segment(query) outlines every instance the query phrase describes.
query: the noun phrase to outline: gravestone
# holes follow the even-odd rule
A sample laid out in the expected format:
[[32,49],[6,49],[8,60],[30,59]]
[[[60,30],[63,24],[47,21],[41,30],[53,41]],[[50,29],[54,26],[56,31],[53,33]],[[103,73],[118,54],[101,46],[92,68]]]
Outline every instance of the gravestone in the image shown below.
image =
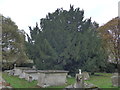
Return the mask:
[[71,75],[67,75],[68,78],[72,78],[72,76]]
[[116,87],[120,86],[120,77],[118,73],[114,73],[112,77],[111,78],[113,87],[114,86],[118,86]]
[[31,80],[33,80],[31,75],[29,75],[29,77],[28,81],[31,82],[33,81]]
[[79,69],[79,74],[76,74],[76,80],[75,84],[67,86],[66,89],[73,88],[71,89],[76,88],[84,88],[84,76],[81,72],[81,69]]
[[29,81],[29,74],[25,73],[25,80]]
[[74,84],[74,88],[84,88],[84,76],[81,74],[76,74],[76,83]]
[[79,69],[79,73],[81,76],[81,69]]
[[9,75],[14,75],[15,71],[14,70],[10,70],[9,73]]
[[74,88],[84,88],[84,77],[82,73],[81,74],[81,69],[79,69],[79,74],[76,74],[76,83],[74,84]]
[[36,70],[36,66],[32,66],[32,69]]
[[22,72],[19,76],[19,78],[25,78],[25,72],[23,70]]
[[16,64],[14,64],[14,69],[16,69]]
[[83,77],[84,75],[84,80],[89,80],[90,78],[90,77],[88,73],[89,72],[82,72]]
[[14,72],[14,76],[19,76],[22,72],[22,70],[20,69],[14,69],[15,73]]
[[[85,89],[82,88],[86,88],[85,90],[87,90],[87,89],[90,90],[98,90],[98,87],[96,85],[92,84],[88,83],[90,84],[84,82],[84,77],[86,74],[86,71],[85,74],[85,75],[84,75],[84,71],[83,73],[81,73],[81,69],[79,69],[79,74],[76,74],[76,80],[75,84],[70,85],[65,88],[64,90],[79,90],[83,89],[83,90]],[[80,89],[77,89],[78,88]]]
[[41,70],[43,71],[39,71],[38,84],[37,85],[41,87],[48,86],[60,86],[61,84],[61,86],[66,84],[66,78],[68,71],[60,70]]

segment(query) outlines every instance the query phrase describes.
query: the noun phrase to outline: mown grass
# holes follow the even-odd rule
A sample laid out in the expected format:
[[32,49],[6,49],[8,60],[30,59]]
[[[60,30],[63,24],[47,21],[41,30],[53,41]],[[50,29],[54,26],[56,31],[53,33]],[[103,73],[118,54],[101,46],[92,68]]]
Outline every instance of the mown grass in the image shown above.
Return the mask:
[[[110,73],[97,73],[94,75],[92,75],[91,74],[90,79],[85,81],[87,83],[91,83],[95,85],[100,88],[116,88],[118,87],[113,87],[112,85],[111,78],[112,74]],[[13,76],[9,76],[7,73],[3,73],[3,75],[2,75],[5,80],[9,83],[10,83],[11,86],[15,88],[38,88],[37,85],[37,81],[29,82],[23,79],[21,79],[17,77]],[[65,88],[67,86],[75,83],[75,78],[73,77],[71,78],[67,78],[67,84],[62,86],[53,86],[47,88]]]
[[[95,75],[91,75],[90,78],[91,79],[84,81],[87,83],[91,83],[95,85],[99,88],[110,88],[108,89],[112,88],[110,89],[115,88],[119,88],[117,87],[113,87],[112,85],[111,78],[112,74],[110,73],[95,73]],[[73,78],[69,78],[67,79],[68,83],[67,85],[70,85],[75,83],[75,78],[71,77]],[[52,88],[64,88],[66,85],[62,86],[58,86],[60,87],[54,86],[56,87],[49,87]]]
[[117,88],[112,86],[111,78],[112,74],[110,73],[96,73],[95,75],[91,75],[90,78],[90,80],[86,80],[87,83],[92,83],[100,88]]
[[2,76],[8,84],[9,82],[11,87],[12,86],[14,88],[35,88],[37,84],[37,81],[28,82],[27,80],[21,79],[16,76],[11,76],[6,73],[2,73]]

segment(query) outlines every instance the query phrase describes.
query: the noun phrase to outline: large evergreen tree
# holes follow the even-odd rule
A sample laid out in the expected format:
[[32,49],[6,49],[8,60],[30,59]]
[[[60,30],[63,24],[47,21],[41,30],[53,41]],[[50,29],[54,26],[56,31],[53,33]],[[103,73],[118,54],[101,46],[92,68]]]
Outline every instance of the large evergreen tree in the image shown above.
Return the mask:
[[[68,70],[71,72],[75,72],[79,69],[77,68],[82,68],[83,70],[92,71],[97,71],[104,66],[105,55],[102,48],[101,47],[101,42],[100,38],[97,33],[96,28],[98,28],[98,26],[95,22],[91,22],[91,18],[89,19],[84,19],[84,11],[79,9],[79,8],[74,9],[73,5],[72,7],[71,5],[69,11],[61,9],[57,9],[56,11],[52,13],[47,13],[49,14],[45,17],[47,18],[42,18],[40,24],[41,27],[39,28],[37,24],[35,25],[37,26],[32,29],[30,26],[31,39],[28,35],[28,41],[25,45],[29,46],[27,50],[29,55],[34,61],[36,65],[39,69],[63,69]],[[96,70],[92,70],[95,68],[96,68]],[[89,63],[90,65],[86,64]]]

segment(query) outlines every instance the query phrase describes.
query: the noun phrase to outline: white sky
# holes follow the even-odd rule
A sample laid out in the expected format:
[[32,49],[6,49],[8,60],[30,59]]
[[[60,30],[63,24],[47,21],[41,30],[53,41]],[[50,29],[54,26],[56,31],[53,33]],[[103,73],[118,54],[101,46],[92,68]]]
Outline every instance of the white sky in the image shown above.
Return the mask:
[[49,12],[53,12],[58,8],[63,8],[65,10],[69,10],[70,6],[70,4],[75,6],[74,7],[74,8],[78,8],[83,9],[85,13],[84,14],[85,18],[93,17],[92,18],[92,20],[95,21],[101,25],[105,24],[107,22],[113,18],[117,17],[118,15],[118,3],[120,0],[0,0],[0,13],[6,17],[8,17],[8,16],[18,25],[19,29],[23,29],[28,33],[29,31],[28,26],[35,26],[36,22],[40,23],[39,22],[41,18],[45,18],[45,17],[48,13]]

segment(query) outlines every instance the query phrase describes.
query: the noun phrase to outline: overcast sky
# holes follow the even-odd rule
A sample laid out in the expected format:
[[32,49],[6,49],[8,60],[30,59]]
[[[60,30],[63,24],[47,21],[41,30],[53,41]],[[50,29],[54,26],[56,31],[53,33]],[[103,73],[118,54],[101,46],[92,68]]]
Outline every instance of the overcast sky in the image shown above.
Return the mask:
[[93,17],[92,18],[92,20],[97,22],[101,25],[105,24],[107,22],[113,18],[117,17],[118,15],[118,3],[120,0],[0,0],[0,13],[6,17],[9,17],[18,25],[19,29],[23,29],[27,32],[29,32],[28,27],[29,26],[35,26],[35,23],[40,21],[41,18],[45,18],[45,17],[48,13],[49,12],[53,12],[58,8],[63,8],[65,10],[69,10],[70,6],[70,4],[75,6],[74,7],[74,8],[78,8],[83,9],[85,13],[84,14],[85,18]]

